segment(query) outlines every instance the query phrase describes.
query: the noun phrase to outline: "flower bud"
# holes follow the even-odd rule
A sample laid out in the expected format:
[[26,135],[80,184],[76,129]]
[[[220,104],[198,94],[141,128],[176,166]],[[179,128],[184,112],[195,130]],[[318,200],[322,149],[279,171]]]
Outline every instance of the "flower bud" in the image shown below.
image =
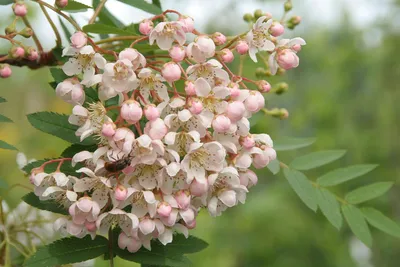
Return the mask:
[[302,19],[300,16],[293,16],[290,20],[291,23],[296,26],[299,25]]
[[287,70],[298,67],[299,63],[299,59],[295,52],[294,52],[290,49],[284,49],[278,53],[277,60],[279,66],[286,70]]
[[216,118],[212,121],[212,125],[215,131],[221,133],[228,132],[231,126],[231,120],[227,117],[223,115],[219,115],[215,117]]
[[254,18],[252,14],[248,13],[246,13],[245,15],[244,13],[243,19],[244,21],[249,22],[249,23],[254,21]]
[[257,68],[256,69],[255,74],[257,78],[265,77],[266,75],[266,70],[264,68],[260,67],[259,67]]
[[284,5],[284,8],[285,12],[288,12],[292,10],[293,6],[291,2],[292,1],[286,1]]
[[181,16],[178,20],[180,23],[181,21],[182,29],[187,33],[189,33],[193,31],[194,29],[194,21],[191,17],[185,16]]
[[292,50],[296,51],[297,52],[301,51],[301,47],[302,48],[300,44],[296,44],[292,46]]
[[264,107],[265,103],[264,97],[263,97],[261,93],[257,91],[254,91],[250,93],[250,94],[247,98],[244,103],[247,110],[253,113],[255,113],[259,111],[260,109]]
[[112,122],[105,122],[102,126],[102,132],[101,132],[103,136],[107,137],[111,137],[115,134],[117,126]]
[[33,34],[33,30],[29,27],[25,27],[23,30],[18,33],[20,35],[24,37],[25,38],[30,38]]
[[154,23],[150,20],[146,19],[142,21],[139,25],[139,32],[144,35],[149,35],[152,30],[154,26]]
[[152,121],[158,119],[160,117],[160,113],[158,109],[153,105],[147,105],[144,109],[144,113],[146,118],[150,121]]
[[177,192],[176,192],[174,197],[177,202],[180,209],[184,210],[188,209],[188,208],[190,204],[190,195],[187,191],[181,190]]
[[70,39],[71,43],[71,46],[77,49],[79,49],[83,47],[87,44],[87,35],[85,33],[78,31],[73,34]]
[[232,62],[234,58],[234,56],[231,50],[229,49],[223,49],[221,52],[221,58],[223,62],[228,63]]
[[11,76],[12,72],[11,67],[10,69],[10,65],[6,64],[0,64],[0,77],[3,78],[7,78]]
[[283,25],[278,22],[274,22],[271,26],[269,30],[270,34],[275,37],[281,36],[284,32],[284,30],[285,30]]
[[27,58],[31,61],[36,61],[38,59],[39,55],[36,49],[32,47],[29,47],[27,50]]
[[194,179],[191,184],[190,187],[190,191],[192,195],[199,197],[203,196],[208,190],[208,182],[206,179],[204,183],[200,183],[195,179]]
[[168,132],[168,129],[163,120],[159,118],[155,119],[155,120],[147,122],[145,127],[144,129],[144,133],[154,140],[158,139],[159,140],[163,138]]
[[13,11],[16,16],[23,17],[27,14],[27,6],[23,3],[25,2],[18,2],[13,5]]
[[218,45],[223,45],[226,41],[226,36],[219,32],[215,32],[212,36],[213,42],[214,40],[215,45],[220,46]]
[[155,228],[155,224],[153,220],[146,216],[140,221],[140,225],[139,225],[141,232],[145,235],[147,235],[153,232]]
[[128,123],[133,124],[137,123],[141,118],[143,114],[143,111],[139,103],[134,100],[127,100],[122,104],[120,113],[121,117],[127,121]]
[[243,55],[247,53],[249,49],[249,44],[248,46],[247,42],[243,41],[239,41],[237,45],[236,44],[236,49],[239,54]]
[[198,115],[199,114],[203,111],[203,105],[201,101],[197,99],[193,99],[190,103],[190,107],[189,110],[190,110],[192,114]]
[[186,81],[185,84],[185,91],[188,96],[192,96],[197,94],[196,93],[195,87],[193,83],[194,82],[188,81]]
[[182,73],[180,68],[177,63],[171,62],[169,62],[165,64],[164,65],[161,72],[163,77],[164,77],[167,82],[171,83],[175,81],[178,81],[181,77],[181,73]]
[[266,18],[266,20],[272,19],[272,14],[270,12],[266,12],[264,15]]
[[271,86],[267,81],[263,80],[259,81],[258,84],[259,92],[263,93],[267,93],[271,90]]
[[240,96],[241,91],[236,83],[231,83],[231,87],[229,87],[230,91],[230,94],[233,99],[234,99]]
[[10,51],[10,55],[11,57],[16,59],[24,57],[25,54],[25,50],[21,47],[14,47],[16,46],[12,47]]
[[289,85],[287,83],[283,82],[282,83],[278,83],[277,86],[276,91],[275,89],[275,93],[279,95],[284,93],[288,91]]
[[157,209],[157,213],[161,216],[163,217],[167,217],[171,214],[172,208],[168,203],[164,202],[160,203]]
[[128,193],[126,188],[125,187],[121,185],[117,185],[117,187],[115,189],[115,199],[118,201],[124,201],[126,198]]
[[172,49],[169,49],[169,55],[174,62],[180,62],[185,58],[186,54],[185,50],[182,46],[176,45],[175,45],[170,48]]
[[227,108],[227,115],[229,119],[233,122],[236,122],[243,118],[243,117],[245,113],[245,107],[242,101],[235,101],[230,103],[229,104]]
[[241,144],[244,148],[249,149],[253,148],[255,145],[255,141],[253,137],[251,136],[246,136],[241,139]]
[[96,223],[97,222],[90,222],[86,221],[85,224],[86,229],[90,232],[95,232],[97,230]]
[[55,3],[55,5],[59,8],[65,8],[68,4],[68,0],[56,0]]
[[258,9],[254,11],[254,17],[256,20],[262,16],[263,16],[263,11],[260,9]]
[[85,94],[82,86],[77,78],[69,78],[58,84],[56,88],[56,95],[62,99],[64,101],[71,104],[78,105],[76,104],[82,105],[85,99]]
[[239,176],[240,184],[247,187],[250,187],[257,184],[258,180],[258,178],[256,174],[252,171],[250,170],[245,171],[247,172],[240,172]]
[[6,27],[5,30],[6,35],[10,35],[18,33],[17,32],[15,25],[15,23],[12,23],[12,24]]

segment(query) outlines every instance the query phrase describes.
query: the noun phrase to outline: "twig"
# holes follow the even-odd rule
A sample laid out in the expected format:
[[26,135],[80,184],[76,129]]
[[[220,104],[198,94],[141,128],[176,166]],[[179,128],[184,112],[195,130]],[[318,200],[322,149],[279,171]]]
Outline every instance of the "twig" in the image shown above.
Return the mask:
[[[35,31],[32,30],[32,37],[37,47],[39,54],[42,54],[43,52],[43,48],[35,32]],[[26,17],[25,15],[24,17],[22,17],[23,20],[26,26],[32,29],[32,27]]]
[[90,19],[88,23],[89,24],[95,23],[94,22],[96,18],[100,12],[101,10],[104,6],[107,0],[102,0],[97,7],[93,15]]
[[39,4],[41,9],[45,16],[52,28],[56,37],[56,45],[57,47],[61,47],[62,43],[61,37],[59,32],[57,28],[52,20],[44,6],[41,4]]

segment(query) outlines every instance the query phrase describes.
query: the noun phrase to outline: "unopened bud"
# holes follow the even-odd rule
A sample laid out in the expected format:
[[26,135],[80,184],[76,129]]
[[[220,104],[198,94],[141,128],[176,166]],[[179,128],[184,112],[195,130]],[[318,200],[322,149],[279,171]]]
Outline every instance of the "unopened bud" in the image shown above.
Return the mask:
[[267,12],[263,15],[266,16],[266,20],[272,19],[272,14],[269,12]]
[[256,20],[262,16],[263,16],[263,11],[260,9],[258,9],[254,11],[254,16]]
[[27,58],[32,61],[36,61],[39,57],[39,55],[36,49],[32,47],[28,47],[27,52]]
[[264,68],[258,67],[255,72],[256,77],[259,78],[266,76],[266,70]]
[[15,46],[10,49],[9,54],[12,58],[20,58],[24,57],[25,53],[25,50],[21,47],[17,47]]
[[56,7],[61,8],[65,8],[68,4],[68,0],[56,0],[55,3]]
[[284,8],[285,12],[290,12],[288,11],[292,10],[293,6],[291,2],[292,1],[287,1],[286,3],[285,1]]
[[33,30],[29,27],[26,27],[18,33],[20,35],[26,38],[30,38],[33,34]]
[[252,14],[248,13],[247,13],[243,16],[243,20],[247,22],[253,22],[254,20],[254,18]]
[[280,119],[287,119],[289,117],[289,113],[287,109],[283,108],[281,108],[280,111]]
[[295,26],[299,25],[301,21],[301,17],[299,16],[293,16],[290,20]]
[[282,83],[278,83],[276,89],[275,88],[275,93],[279,95],[284,93],[288,91],[289,87],[289,85],[287,83],[283,82]]
[[27,8],[25,4],[24,3],[24,2],[19,1],[13,5],[13,10],[15,15],[20,17],[24,17],[27,13]]
[[0,77],[3,78],[7,78],[11,76],[12,72],[11,67],[10,69],[10,65],[6,64],[0,64]]
[[6,35],[15,34],[17,33],[16,26],[16,20],[14,20],[10,25],[5,28],[5,31]]

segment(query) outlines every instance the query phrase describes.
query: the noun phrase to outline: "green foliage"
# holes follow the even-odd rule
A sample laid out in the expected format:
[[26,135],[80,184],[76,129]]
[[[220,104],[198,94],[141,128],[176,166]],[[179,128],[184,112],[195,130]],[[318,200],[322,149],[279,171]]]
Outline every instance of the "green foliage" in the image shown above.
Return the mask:
[[317,205],[315,189],[305,175],[299,171],[287,168],[284,168],[283,173],[284,171],[284,175],[292,188],[300,198],[308,207],[314,211],[316,211],[318,206]]
[[4,179],[0,177],[0,189],[7,189],[8,188],[8,184]]
[[107,34],[111,34],[130,35],[137,35],[137,32],[134,31],[128,27],[124,29],[118,27],[105,24],[95,23],[97,24],[90,24],[83,27],[83,31],[87,33]]
[[69,214],[66,208],[65,208],[61,206],[57,203],[51,200],[42,201],[32,192],[29,193],[22,197],[22,200],[28,204],[34,207],[42,210],[46,210],[52,212],[60,214],[67,215]]
[[0,140],[0,149],[14,150],[18,150],[17,148],[9,144],[2,140]]
[[366,207],[361,209],[365,218],[366,218],[369,224],[382,231],[392,236],[400,238],[400,226],[389,218],[384,215],[379,211],[375,209],[370,207]]
[[77,126],[71,125],[68,121],[68,117],[67,115],[49,112],[38,112],[36,113],[28,114],[27,117],[32,126],[41,131],[58,137],[68,142],[77,144],[78,143],[85,145],[90,145],[95,144],[94,138],[87,138],[81,142],[79,138],[75,135],[75,131],[79,128]]
[[12,120],[5,116],[0,114],[0,123],[4,122],[8,123],[13,122]]
[[363,243],[369,247],[373,246],[372,245],[372,237],[370,231],[366,222],[364,218],[364,216],[360,209],[352,205],[342,205],[342,211],[345,218],[349,226],[352,231]]
[[160,6],[159,1],[158,3],[150,4],[143,0],[134,0],[136,1],[128,0],[117,0],[119,1],[126,4],[152,14],[158,14],[162,13],[162,10]]
[[97,145],[83,146],[85,145],[76,144],[72,144],[72,145],[68,147],[62,152],[61,156],[64,157],[71,158],[76,154],[79,152],[83,151],[87,151],[92,152],[96,150],[97,149]]
[[88,10],[88,9],[92,9],[92,7],[76,1],[72,1],[70,0],[67,6],[61,9],[61,10],[66,11],[71,13],[84,12]]
[[14,3],[14,1],[12,0],[0,0],[0,5],[6,5]]
[[76,237],[63,238],[43,247],[40,247],[24,264],[25,267],[49,267],[79,262],[95,258],[105,253],[108,247],[108,242],[106,238],[101,236],[96,236],[93,241],[90,236],[87,236],[81,239]]
[[67,39],[69,40],[72,35],[72,34],[67,27],[61,18],[62,17],[57,17],[59,18],[59,22]]
[[340,210],[340,206],[337,200],[336,201],[336,196],[327,190],[323,188],[317,188],[316,191],[316,196],[318,204],[322,212],[331,224],[339,230],[341,228],[343,219]]
[[318,178],[317,181],[321,186],[332,186],[337,185],[341,183],[346,182],[350,180],[358,177],[370,172],[378,166],[374,164],[362,164],[360,165],[354,165],[349,167],[337,169],[330,172]]
[[274,149],[277,151],[284,151],[297,149],[309,146],[313,144],[316,140],[315,138],[303,138],[285,137],[281,137],[274,140]]
[[373,199],[382,195],[388,191],[393,185],[393,183],[391,182],[378,182],[376,183],[375,183],[358,188],[348,193],[345,198],[350,204],[357,204]]
[[60,83],[66,79],[70,77],[68,76],[67,76],[61,68],[54,67],[49,69],[51,74],[53,78],[56,83],[56,84]]
[[0,103],[8,102],[7,101],[5,98],[1,97],[0,98]]
[[309,170],[329,163],[338,159],[342,157],[347,152],[344,150],[331,150],[327,151],[321,151],[315,152],[298,157],[292,161],[290,165],[292,168],[300,170]]
[[279,160],[275,159],[275,160],[269,162],[269,164],[267,166],[268,169],[275,175],[279,173],[280,171],[280,164]]

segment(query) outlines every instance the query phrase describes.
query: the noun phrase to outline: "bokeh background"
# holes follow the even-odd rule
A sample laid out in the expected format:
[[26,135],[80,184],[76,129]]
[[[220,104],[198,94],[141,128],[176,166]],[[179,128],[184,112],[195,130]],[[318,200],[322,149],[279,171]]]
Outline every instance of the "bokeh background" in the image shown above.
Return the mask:
[[[278,155],[285,163],[298,155],[313,151],[327,149],[344,149],[349,150],[344,158],[334,163],[307,173],[309,177],[317,177],[334,168],[361,163],[376,163],[381,166],[364,177],[334,189],[339,195],[363,184],[376,181],[395,181],[395,186],[387,195],[368,203],[382,210],[386,214],[400,222],[400,189],[398,181],[400,177],[400,58],[399,54],[400,36],[400,1],[378,0],[294,0],[292,15],[299,15],[304,19],[294,32],[289,32],[287,36],[300,36],[306,39],[307,44],[300,53],[301,66],[282,77],[268,78],[272,85],[286,80],[290,86],[288,92],[280,96],[268,96],[267,107],[282,107],[289,110],[290,118],[282,121],[267,116],[254,122],[254,132],[267,132],[274,138],[280,136],[317,137],[317,141],[312,147],[293,152],[283,152]],[[265,170],[259,172],[259,184],[251,190],[246,204],[230,209],[219,218],[211,218],[204,211],[199,217],[197,228],[191,233],[208,241],[210,245],[207,249],[190,257],[196,266],[240,267],[245,266],[296,267],[324,266],[355,267],[397,267],[400,263],[400,240],[388,236],[373,229],[374,245],[370,251],[355,239],[346,227],[337,232],[318,211],[316,215],[300,201],[281,174],[274,176]],[[0,138],[16,146],[30,158],[57,157],[68,144],[52,136],[40,132],[31,127],[25,116],[29,113],[46,110],[70,114],[71,107],[55,98],[54,92],[48,84],[51,79],[48,69],[32,70],[13,68],[13,78],[0,80],[0,95],[9,101],[0,105],[0,113],[12,119],[14,123],[0,125]],[[247,24],[240,19],[244,13],[253,11],[258,8],[270,12],[279,19],[282,14],[284,1],[198,0],[161,0],[164,9],[176,9],[193,17],[203,32],[211,33],[217,30],[229,35],[237,34],[247,30]],[[16,152],[0,150],[0,177],[10,184],[18,183],[29,185],[26,177],[19,171],[15,162]],[[110,0],[106,6],[126,23],[137,22],[149,15]],[[30,17],[47,49],[53,46],[53,35],[32,3]],[[27,190],[19,188],[0,192],[11,206],[16,206]],[[12,17],[10,7],[0,7],[0,29],[4,28]],[[256,65],[246,62],[244,70],[246,75],[254,78]],[[91,14],[73,14],[78,21],[87,19]],[[7,51],[8,44],[0,41],[0,53]],[[116,266],[137,266],[132,263],[118,261]],[[98,260],[95,266],[108,266]]]

